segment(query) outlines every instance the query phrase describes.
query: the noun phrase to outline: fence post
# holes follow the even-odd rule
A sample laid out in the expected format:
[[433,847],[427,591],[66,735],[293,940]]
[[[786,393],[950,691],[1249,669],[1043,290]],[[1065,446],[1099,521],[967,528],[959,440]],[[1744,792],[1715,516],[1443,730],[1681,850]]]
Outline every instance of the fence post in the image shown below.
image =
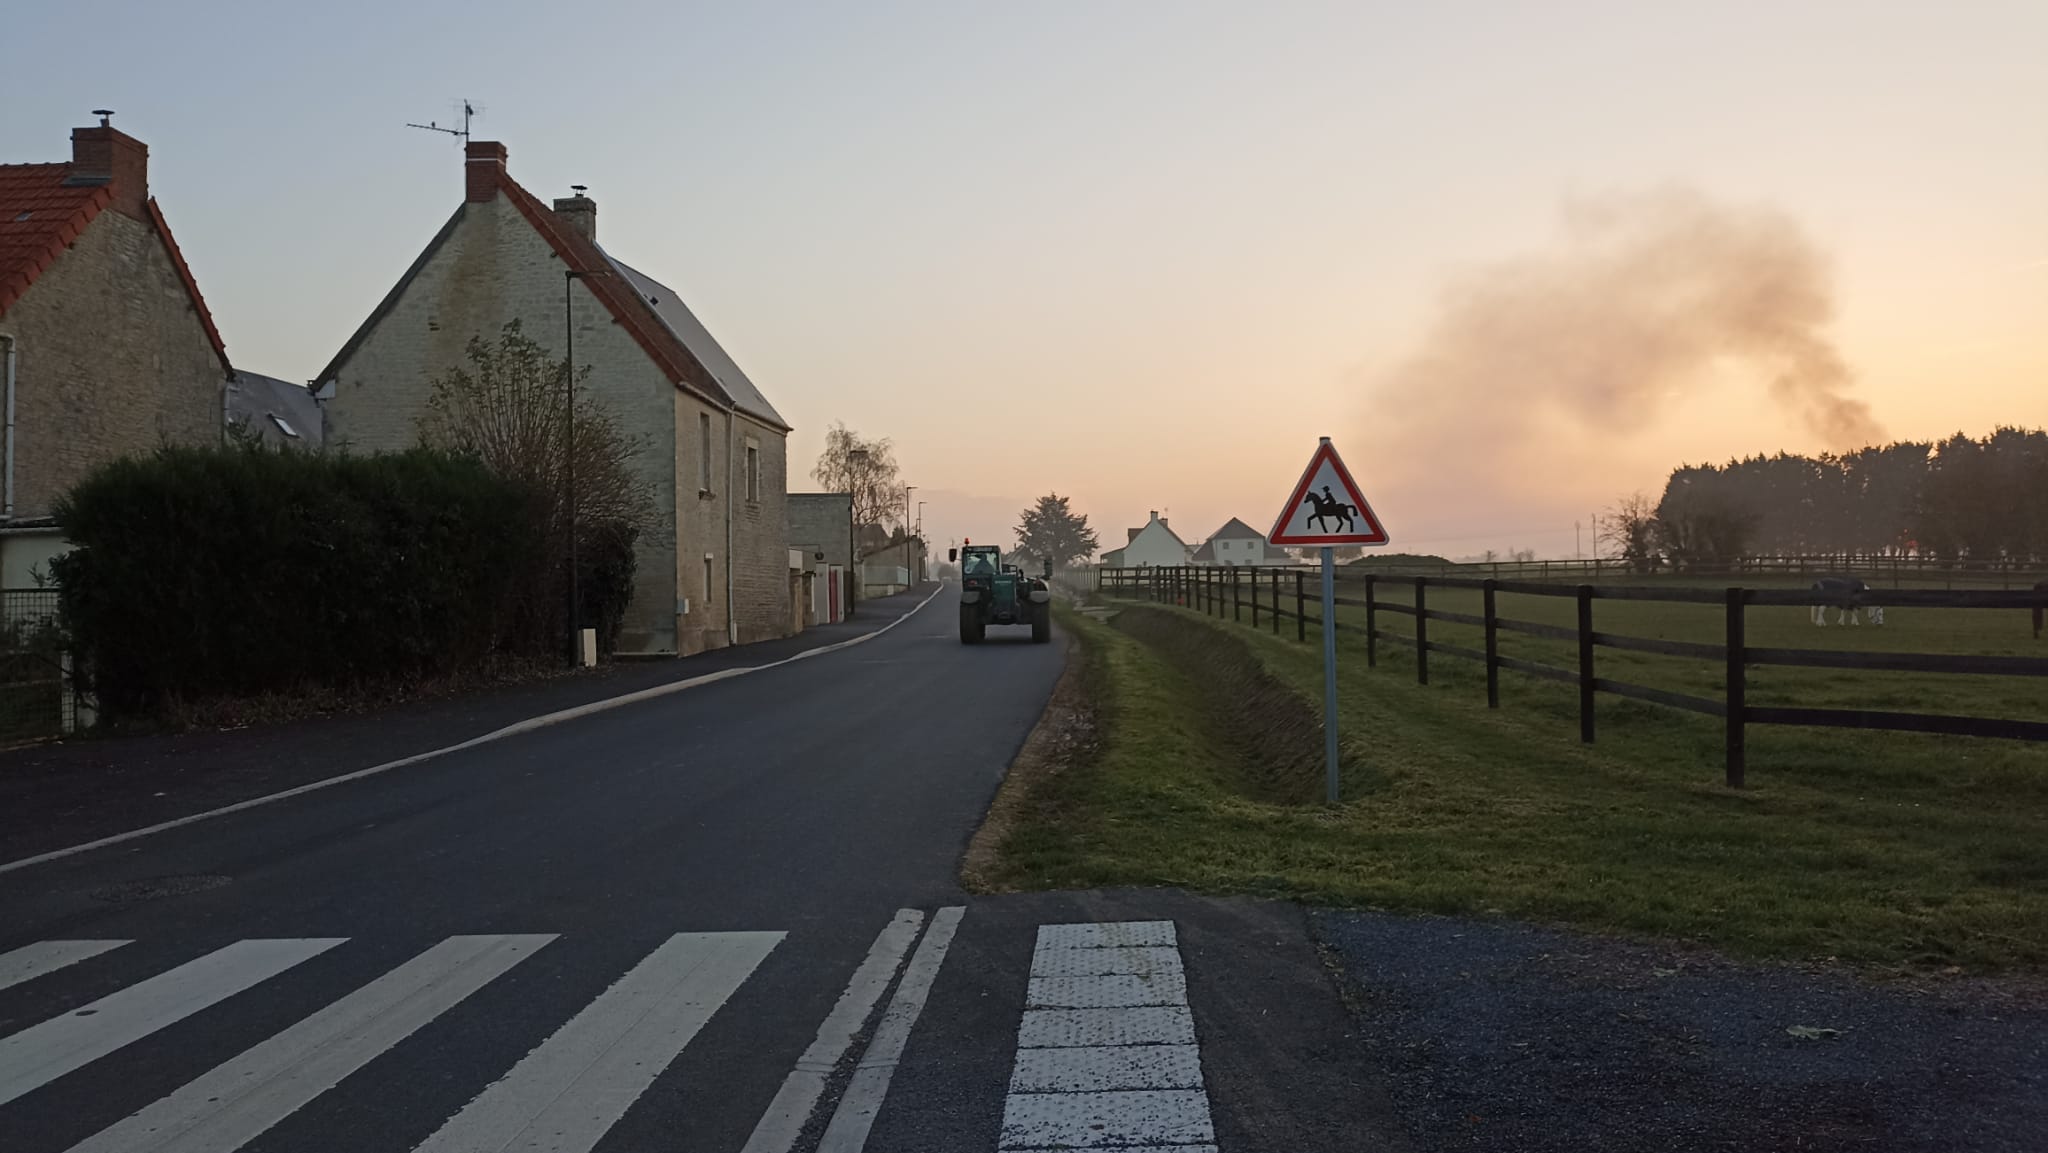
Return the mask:
[[1581,737],[1582,743],[1595,743],[1594,700],[1593,587],[1581,584],[1577,590],[1577,605],[1579,660],[1579,700]]
[[1305,575],[1297,569],[1295,573],[1295,612],[1297,623],[1297,641],[1304,644],[1306,639],[1305,626]]
[[1726,767],[1726,784],[1731,788],[1744,788],[1746,762],[1746,675],[1745,598],[1743,589],[1732,587],[1726,590]]
[[1418,685],[1428,685],[1427,651],[1426,578],[1418,576],[1414,580],[1415,624],[1415,638]]
[[1499,676],[1496,601],[1496,581],[1488,578],[1483,584],[1483,610],[1485,641],[1487,706],[1491,709],[1499,709]]
[[1376,639],[1377,641],[1375,592],[1376,586],[1376,574],[1367,573],[1365,580],[1367,658],[1369,667],[1376,667]]
[[1280,603],[1281,599],[1281,583],[1279,570],[1275,569],[1271,573],[1271,590],[1272,596],[1271,615],[1271,629],[1275,636],[1279,635],[1281,615]]
[[1251,626],[1255,631],[1259,626],[1260,603],[1257,570],[1253,568],[1250,579],[1251,589],[1251,605],[1252,613]]
[[1241,623],[1242,619],[1242,603],[1240,593],[1240,569],[1233,566],[1230,570],[1231,577],[1230,582],[1231,586],[1232,620]]

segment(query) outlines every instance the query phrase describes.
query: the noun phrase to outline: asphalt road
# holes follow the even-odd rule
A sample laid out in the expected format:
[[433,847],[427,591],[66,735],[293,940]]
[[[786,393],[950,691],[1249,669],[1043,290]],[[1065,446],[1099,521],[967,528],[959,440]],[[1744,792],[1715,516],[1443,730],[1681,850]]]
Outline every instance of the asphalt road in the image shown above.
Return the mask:
[[[410,1149],[981,1150],[1131,1142],[1119,1132],[1171,1132],[1178,1148],[1329,1150],[1401,1147],[1374,1126],[1385,1116],[1298,910],[1153,892],[968,898],[955,878],[961,852],[1059,675],[1064,645],[1031,646],[1021,630],[998,630],[984,646],[961,647],[944,597],[870,642],[515,736],[350,783],[0,875],[0,1145],[10,1153],[86,1149],[406,1150]],[[1121,1030],[1126,1022],[1178,1021],[1193,1035],[1031,1041],[1035,1027]],[[1124,924],[1069,950],[1044,925]],[[1026,1063],[1049,1079],[1044,1093],[1010,1092]],[[1167,1047],[1200,1061],[1155,1083]]]

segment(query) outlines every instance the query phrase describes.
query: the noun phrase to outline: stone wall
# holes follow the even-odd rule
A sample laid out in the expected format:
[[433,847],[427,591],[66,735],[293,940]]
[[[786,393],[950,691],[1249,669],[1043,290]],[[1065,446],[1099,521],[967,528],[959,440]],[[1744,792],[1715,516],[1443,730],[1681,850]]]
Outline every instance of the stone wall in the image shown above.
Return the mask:
[[223,431],[226,371],[164,242],[150,223],[110,208],[100,212],[69,249],[47,269],[0,321],[0,334],[14,338],[17,364],[14,513],[18,520],[49,515],[57,498],[100,464],[122,456],[150,453],[161,442],[191,445],[219,443]]

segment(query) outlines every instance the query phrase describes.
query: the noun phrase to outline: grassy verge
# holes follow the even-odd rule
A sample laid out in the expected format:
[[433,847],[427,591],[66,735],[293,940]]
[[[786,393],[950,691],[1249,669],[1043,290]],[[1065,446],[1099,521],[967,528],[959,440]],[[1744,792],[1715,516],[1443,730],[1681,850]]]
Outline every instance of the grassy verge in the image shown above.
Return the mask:
[[[1055,887],[1158,883],[1413,911],[1499,914],[1701,942],[1756,956],[1827,958],[1874,966],[2048,970],[2048,750],[2012,743],[1917,736],[1765,729],[1752,733],[1752,787],[1737,794],[1718,785],[1719,722],[1625,701],[1601,701],[1601,743],[1577,745],[1571,689],[1539,682],[1507,681],[1508,708],[1487,711],[1476,670],[1446,662],[1430,687],[1415,685],[1410,665],[1367,670],[1359,652],[1344,653],[1341,721],[1351,756],[1344,806],[1328,810],[1311,802],[1321,765],[1287,754],[1277,766],[1262,754],[1259,726],[1234,718],[1212,672],[1246,652],[1274,679],[1310,700],[1320,691],[1320,651],[1180,610],[1132,606],[1112,625],[1069,617],[1083,645],[1083,685],[1096,712],[1096,740],[1085,762],[1040,780],[1020,803],[988,878],[998,886]],[[1276,784],[1275,771],[1310,778]]]

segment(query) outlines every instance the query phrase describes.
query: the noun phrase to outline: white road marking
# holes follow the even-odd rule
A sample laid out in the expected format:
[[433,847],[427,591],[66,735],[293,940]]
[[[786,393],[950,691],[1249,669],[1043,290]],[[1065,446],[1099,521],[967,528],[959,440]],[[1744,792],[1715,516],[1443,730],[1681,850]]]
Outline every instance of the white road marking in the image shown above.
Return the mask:
[[1040,926],[999,1141],[1000,1149],[1014,1153],[1101,1148],[1214,1153],[1214,1134],[1174,925],[1169,921]]
[[999,1148],[1086,1148],[1140,1144],[1169,1145],[1214,1141],[1206,1093],[1197,1088],[1186,1090],[1157,1090],[1090,1093],[1010,1094],[1005,1105]]
[[1026,1010],[1019,1034],[1019,1048],[1088,1047],[1115,1045],[1186,1045],[1195,1043],[1191,1013],[1185,1006],[1147,1006],[1137,1007],[1071,1010]]
[[923,912],[904,908],[880,933],[846,988],[770,1104],[741,1153],[786,1153],[793,1148],[832,1074],[896,974],[923,924]]
[[783,938],[781,931],[677,934],[632,969],[417,1147],[417,1153],[496,1153],[509,1149],[588,1153]]
[[24,982],[131,943],[127,940],[53,940],[34,943],[0,955],[0,990]]
[[1178,949],[1169,945],[1039,950],[1034,953],[1032,972],[1034,977],[1076,977],[1083,976],[1162,973],[1180,975],[1183,971]]
[[75,1010],[0,1040],[0,1104],[4,1104],[120,1048],[278,974],[345,941],[346,938],[299,938],[242,940]]
[[164,1098],[72,1148],[71,1153],[221,1153],[240,1148],[552,940],[554,935],[452,936],[367,985],[217,1067]]
[[882,1105],[895,1070],[965,910],[960,905],[939,909],[916,951],[820,1141],[817,1153],[860,1153]]
[[1149,974],[1112,974],[1065,977],[1034,977],[1030,979],[1027,1005],[1032,1008],[1099,1008],[1186,1004],[1185,977],[1179,973],[1153,973]]
[[1133,1045],[1127,1046],[1035,1049],[1020,1049],[1009,1087],[1012,1093],[1103,1092],[1116,1090],[1201,1088],[1202,1078],[1196,1045]]
[[1063,949],[1118,948],[1138,946],[1173,947],[1178,944],[1172,920],[1138,922],[1086,923],[1041,926],[1034,954]]
[[943,585],[924,600],[885,626],[857,637],[797,653],[790,657],[758,665],[729,669],[621,695],[522,720],[465,741],[221,807],[0,864],[2,874],[243,811],[399,769],[525,733],[724,680],[780,667],[865,643],[892,630],[926,606],[944,590]]

